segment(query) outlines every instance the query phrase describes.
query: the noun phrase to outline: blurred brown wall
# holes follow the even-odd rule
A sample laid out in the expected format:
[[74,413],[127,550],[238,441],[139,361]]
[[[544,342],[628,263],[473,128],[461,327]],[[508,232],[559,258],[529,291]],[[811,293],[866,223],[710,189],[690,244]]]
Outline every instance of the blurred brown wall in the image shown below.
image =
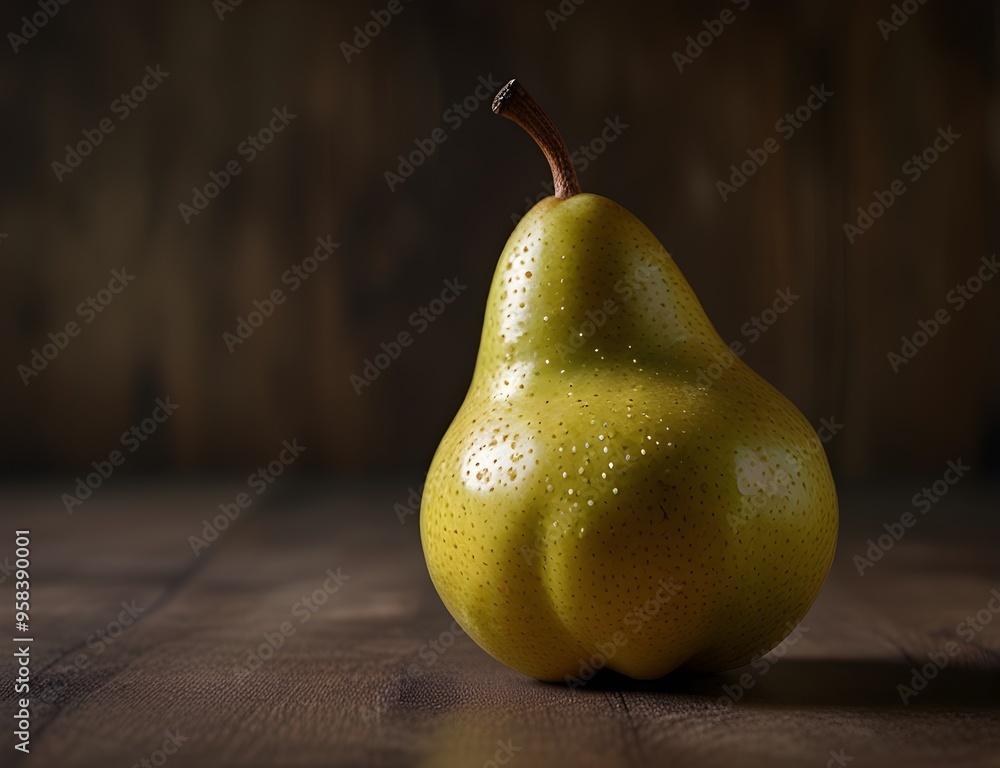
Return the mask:
[[[572,4],[408,2],[349,63],[342,48],[386,3],[244,2],[222,17],[206,2],[68,4],[15,53],[9,39],[0,64],[4,140],[0,145],[0,334],[3,356],[0,456],[9,471],[81,468],[120,447],[119,434],[152,413],[155,397],[169,397],[181,407],[129,461],[130,468],[245,469],[275,456],[283,439],[298,437],[314,467],[375,471],[424,467],[470,380],[489,279],[512,222],[548,178],[543,159],[531,142],[474,95],[480,80],[520,78],[552,115],[573,148],[598,138],[608,119],[628,126],[579,174],[584,188],[614,198],[644,220],[676,257],[724,339],[748,341],[742,327],[789,287],[802,298],[749,348],[744,359],[792,398],[816,424],[830,415],[845,427],[827,447],[839,472],[854,475],[909,469],[931,470],[958,456],[981,463],[1000,408],[1000,279],[988,284],[959,312],[945,296],[998,249],[998,13],[995,4],[926,2],[894,32],[878,28],[894,11],[888,2],[662,4],[586,1],[561,21],[545,12]],[[274,289],[327,236],[341,245],[231,354],[222,336]],[[414,343],[359,396],[348,379],[401,331],[413,331]],[[951,321],[895,374],[885,356],[943,307]],[[26,387],[17,369],[71,320],[82,330]],[[898,178],[907,191],[851,245],[843,228]],[[771,136],[780,148],[725,202],[716,185]],[[234,159],[241,171],[187,224],[177,207]],[[51,164],[107,117],[114,130],[59,181]],[[447,138],[392,192],[384,175],[437,128]],[[409,319],[453,278],[469,287],[421,334]],[[136,279],[88,324],[75,308],[107,284],[115,268]],[[914,182],[901,169],[949,126],[961,137]],[[158,64],[168,74],[125,119],[111,105]],[[251,162],[237,147],[284,108],[295,116]],[[680,72],[674,58],[726,9],[733,20]],[[813,86],[834,93],[785,139],[775,123],[807,101]],[[15,32],[38,5],[5,5],[0,27]],[[467,98],[475,107],[466,119],[450,108]]]

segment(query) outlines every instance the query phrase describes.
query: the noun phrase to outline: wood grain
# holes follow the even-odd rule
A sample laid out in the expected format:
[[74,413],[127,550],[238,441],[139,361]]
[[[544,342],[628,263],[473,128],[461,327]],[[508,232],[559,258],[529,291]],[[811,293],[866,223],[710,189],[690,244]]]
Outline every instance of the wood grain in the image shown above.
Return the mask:
[[[133,764],[157,751],[171,732],[185,739],[172,764],[187,766],[480,766],[507,756],[511,766],[587,765],[826,765],[834,753],[852,756],[856,765],[996,765],[1000,746],[1000,615],[967,643],[956,634],[966,617],[984,609],[1000,584],[995,494],[953,491],[861,577],[852,561],[879,533],[909,507],[913,488],[903,484],[843,493],[845,521],[835,566],[821,597],[796,633],[798,639],[750,666],[724,674],[638,683],[603,672],[580,690],[532,681],[492,660],[455,627],[434,592],[423,565],[415,514],[399,521],[394,505],[407,503],[406,483],[337,485],[288,482],[262,496],[196,558],[188,540],[240,490],[236,485],[142,486],[100,492],[72,517],[65,516],[51,487],[8,490],[0,497],[7,529],[31,528],[34,620],[32,752],[25,764],[68,768]],[[960,653],[904,707],[896,688],[950,640],[959,643]],[[117,620],[124,600],[142,613],[108,645],[93,639]],[[280,633],[284,622],[287,636],[252,672],[245,665],[251,651]],[[12,713],[10,656],[2,661],[2,711]],[[14,738],[7,729],[0,737],[0,754],[10,755]],[[3,622],[10,626],[12,595],[4,588]],[[300,602],[313,596],[315,613]]]
[[[573,150],[599,140],[608,120],[629,126],[579,171],[583,189],[615,199],[642,220],[672,253],[725,341],[749,342],[742,328],[788,290],[802,298],[747,350],[745,360],[792,399],[813,422],[832,415],[849,426],[830,450],[835,470],[860,476],[886,471],[929,471],[956,454],[985,465],[983,438],[1000,430],[1000,281],[992,280],[960,314],[944,297],[997,251],[997,5],[989,0],[925,4],[886,40],[876,23],[892,14],[892,1],[716,3],[587,2],[554,29],[544,12],[560,2],[404,3],[389,27],[348,63],[340,47],[387,2],[302,0],[241,5],[221,21],[206,0],[136,3],[96,0],[57,17],[19,54],[0,61],[0,106],[8,129],[0,150],[0,229],[5,280],[0,281],[0,401],[0,465],[71,472],[106,454],[133,423],[149,415],[154,397],[171,396],[182,407],[129,467],[231,470],[270,459],[280,441],[295,433],[311,448],[305,460],[322,469],[403,472],[425,466],[471,379],[490,278],[515,217],[550,177],[540,151],[483,103],[457,128],[441,116],[480,87],[478,78],[519,78],[552,116]],[[75,171],[58,182],[50,165],[108,114],[109,102],[159,62],[169,76]],[[238,144],[284,105],[298,117],[196,218],[185,224],[177,208],[238,155]],[[137,279],[26,387],[16,370],[76,315],[75,308],[123,267]],[[469,289],[358,397],[350,380],[400,332],[416,332],[408,319],[455,278]],[[305,259],[327,234],[342,246],[241,346],[230,350],[222,340]],[[942,306],[955,317],[897,376],[885,358]],[[842,227],[899,178],[909,189],[865,234],[849,242]],[[715,184],[770,138],[781,146],[739,191],[723,200]],[[962,137],[915,183],[900,168],[950,124]],[[438,128],[448,137],[405,183],[390,192],[384,176]],[[725,9],[735,13],[722,35],[680,72],[674,58]],[[822,86],[835,94],[787,140],[774,126]],[[383,436],[403,422],[409,437],[386,452]],[[913,419],[932,406],[935,418]]]

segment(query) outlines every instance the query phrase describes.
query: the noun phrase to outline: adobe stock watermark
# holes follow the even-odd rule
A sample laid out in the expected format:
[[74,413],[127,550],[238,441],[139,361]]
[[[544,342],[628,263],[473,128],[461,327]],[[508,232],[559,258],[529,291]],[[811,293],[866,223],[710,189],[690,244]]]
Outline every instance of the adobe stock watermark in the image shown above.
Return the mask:
[[[911,677],[908,685],[902,683],[897,685],[897,691],[903,704],[908,705],[911,699],[919,695],[937,675],[950,664],[951,660],[962,652],[962,646],[950,639],[941,650],[928,652],[928,663],[911,668]],[[1000,589],[995,588],[990,591],[990,598],[986,605],[973,616],[968,616],[956,626],[955,633],[967,643],[971,643],[979,633],[983,631],[1000,612]]]
[[246,648],[246,660],[234,665],[233,672],[237,677],[242,678],[260,669],[264,663],[273,658],[276,651],[283,647],[287,640],[295,635],[299,627],[308,623],[315,614],[350,580],[351,576],[341,572],[341,568],[337,566],[337,570],[327,569],[325,573],[326,578],[320,586],[308,595],[302,596],[291,608],[292,618],[298,618],[298,626],[288,620],[281,622],[274,631],[262,633],[263,642],[254,647]]
[[111,644],[121,636],[127,628],[134,624],[145,609],[137,605],[136,600],[132,598],[130,602],[121,601],[122,609],[116,618],[90,635],[86,641],[86,646],[89,652],[81,652],[76,655],[70,664],[57,666],[56,671],[61,674],[88,669],[93,657],[101,656]]
[[903,25],[914,15],[927,0],[905,0],[900,4],[894,3],[891,7],[892,12],[887,19],[878,19],[876,23],[876,27],[882,35],[884,41],[887,41],[892,33],[898,32]]
[[380,342],[380,351],[372,357],[366,357],[362,362],[361,374],[352,373],[347,377],[358,397],[365,387],[370,387],[391,364],[401,356],[403,349],[412,345],[415,336],[424,333],[431,325],[468,287],[459,283],[456,277],[445,281],[439,295],[411,314],[408,319],[408,325],[414,331],[402,330],[388,342]]
[[[464,629],[453,619],[448,629],[444,630],[436,637],[422,644],[417,651],[419,663],[415,661],[407,665],[402,672],[402,681],[404,685],[410,681],[420,679],[453,646],[459,636],[465,634]],[[365,725],[369,726],[382,714],[388,709],[388,703],[372,709],[362,705],[360,709],[361,718]]]
[[[610,144],[614,143],[629,126],[616,115],[614,119],[605,117],[604,126],[596,137],[586,144],[581,145],[571,152],[571,159],[578,174],[582,174],[590,167],[593,162],[605,152]],[[521,213],[510,213],[510,219],[515,226],[524,215],[539,201],[547,196],[554,195],[554,184],[550,177],[540,183],[541,191],[533,197],[525,196],[525,205]]]
[[[702,21],[703,29],[694,35],[686,38],[687,45],[684,49],[684,53],[675,50],[671,56],[677,68],[679,73],[683,73],[685,67],[690,65],[716,40],[722,35],[728,25],[733,23],[736,19],[736,15],[731,8],[724,8],[717,18]],[[750,6],[750,0],[730,0],[740,11],[744,11]]]
[[80,506],[98,490],[126,460],[128,455],[134,453],[157,432],[161,424],[165,422],[179,409],[179,405],[172,402],[168,396],[166,399],[156,398],[154,408],[149,417],[142,420],[120,435],[120,442],[124,450],[113,449],[105,459],[90,463],[95,471],[82,477],[77,477],[73,493],[63,493],[61,499],[68,514],[74,514],[75,508]]
[[395,503],[393,509],[401,525],[405,524],[407,517],[414,515],[418,515],[420,507],[424,484],[422,483],[416,488],[411,487],[407,489],[408,493],[407,499],[405,504],[399,502]]
[[[857,554],[852,558],[860,576],[864,576],[866,570],[872,567],[903,538],[908,530],[915,526],[919,518],[909,511],[904,511],[897,521],[882,524],[885,532],[874,539],[867,539],[868,547],[864,554]],[[923,515],[927,514],[949,491],[955,485],[970,471],[972,467],[962,464],[962,458],[947,461],[945,473],[928,487],[913,495],[910,503]]]
[[[572,359],[575,353],[587,346],[591,339],[649,284],[658,273],[654,268],[640,263],[635,269],[612,285],[613,295],[594,308],[586,310],[579,325],[571,326],[565,331],[564,341],[556,341],[552,347],[559,355],[542,359],[545,364],[561,364]],[[603,446],[603,461],[608,461],[607,471],[596,465],[591,475],[584,477],[584,468],[579,468],[579,484],[566,489],[566,507],[563,511],[563,527],[546,527],[544,532],[537,531],[533,546],[521,546],[521,555],[530,566],[533,558],[541,555],[548,537],[556,537],[577,525],[578,520],[600,501],[600,497],[610,491],[612,496],[618,494],[617,481],[613,473],[614,461],[608,462],[610,450],[606,442]],[[656,306],[658,323],[672,345],[687,338],[687,328],[677,315],[675,305],[668,301],[665,307]],[[587,451],[605,441],[605,434],[598,433],[595,439],[583,443],[583,450]],[[647,453],[643,447],[623,456],[626,462],[634,458],[638,460]],[[579,448],[575,444],[569,448],[574,455]],[[555,489],[550,483],[546,490],[551,492]],[[563,480],[569,479],[564,471]],[[543,322],[549,318],[543,315]]]
[[506,742],[502,740],[497,740],[497,748],[492,758],[487,760],[482,764],[482,768],[498,768],[507,764],[516,753],[521,751],[522,747],[515,745],[512,738],[508,738]]
[[174,731],[169,730],[165,732],[165,737],[161,747],[153,751],[146,757],[133,764],[132,768],[158,768],[166,763],[169,757],[175,754],[190,737],[183,736]]
[[[590,340],[629,302],[657,275],[657,271],[644,264],[640,264],[630,273],[615,282],[612,286],[614,296],[606,299],[599,305],[584,312],[584,318],[579,325],[569,327],[563,341],[556,341],[553,347],[564,361],[572,358],[573,353],[585,347]],[[660,314],[658,319],[662,326],[670,328],[670,343],[676,343],[686,338],[686,329],[677,316],[675,308],[671,305],[665,308],[658,307]],[[550,365],[551,359],[545,358],[544,362]],[[549,321],[546,315],[542,320]]]
[[[414,148],[405,155],[398,155],[398,164],[395,171],[386,170],[383,175],[390,192],[394,191],[414,174],[415,169],[423,164],[450,135],[440,126],[431,131],[427,138],[414,140]],[[494,79],[491,73],[487,76],[479,76],[478,83],[471,93],[460,102],[456,102],[442,113],[441,120],[452,132],[456,131],[484,104],[490,104],[493,96],[502,84]]]
[[[52,170],[60,184],[66,175],[72,174],[93,151],[103,142],[104,138],[115,130],[116,125],[111,117],[103,117],[97,124],[96,128],[80,130],[83,138],[73,146],[69,144],[65,145],[66,154],[62,163],[56,160],[51,163]],[[137,109],[139,104],[168,77],[170,73],[162,71],[159,64],[146,66],[145,70],[146,74],[139,83],[126,92],[121,93],[109,106],[110,112],[118,118],[118,124],[124,121]]]
[[558,5],[545,10],[544,14],[545,18],[549,25],[551,31],[555,31],[559,24],[566,22],[569,17],[573,15],[579,6],[583,5],[586,0],[561,0]]
[[[246,492],[239,492],[232,502],[224,502],[219,504],[220,513],[210,520],[204,518],[201,536],[191,535],[188,540],[194,554],[197,558],[203,549],[207,548],[247,509],[252,505],[255,497]],[[264,467],[260,467],[248,476],[246,483],[249,489],[260,497],[307,448],[299,444],[296,437],[290,441],[286,440],[282,442],[282,449],[277,456]]]
[[241,5],[242,0],[213,0],[212,6],[215,11],[220,22],[225,20],[225,16],[229,13],[235,11],[237,7]]
[[[887,360],[894,373],[898,373],[901,367],[913,359],[938,333],[953,317],[943,305],[935,311],[930,320],[919,320],[915,331],[908,336],[901,336],[901,345],[899,351],[888,351]],[[993,254],[990,258],[982,257],[977,272],[950,290],[944,298],[944,303],[952,307],[955,313],[960,312],[1000,270],[997,254]]]
[[717,351],[713,354],[714,362],[698,372],[696,383],[699,387],[709,388],[733,365],[737,358],[742,358],[748,348],[759,340],[801,297],[793,292],[790,286],[785,289],[775,289],[775,299],[757,315],[753,316],[741,326],[740,331],[747,343],[737,340],[732,341],[727,347],[726,351]]
[[[736,529],[752,521],[767,505],[790,496],[791,485],[795,482],[793,475],[801,469],[800,457],[789,454],[776,459],[763,450],[752,450],[737,466],[737,485],[740,492],[740,507],[727,513],[727,521]],[[833,417],[822,417],[816,430],[819,443],[811,444],[802,455],[808,458],[823,451],[822,446],[830,442],[845,427]]]
[[418,662],[411,663],[405,670],[407,676],[412,679],[419,678],[438,662],[443,655],[453,647],[458,637],[465,634],[464,630],[454,619],[447,629],[443,631],[436,637],[422,644],[417,651]]
[[622,630],[616,630],[608,641],[597,645],[597,650],[587,659],[579,659],[580,665],[576,675],[565,675],[564,680],[568,687],[572,689],[584,686],[617,655],[617,653],[642,632],[651,620],[682,591],[682,585],[675,583],[673,579],[666,580],[661,578],[658,582],[656,593],[644,602],[634,606],[622,617],[622,624],[632,631],[628,634]]
[[[29,699],[22,699],[16,703],[20,708],[16,717],[22,720],[27,714],[29,722],[33,721],[37,722],[43,716],[51,712],[54,708],[53,704],[49,702],[41,700],[35,696]],[[26,754],[30,754],[30,742],[23,741],[14,745],[14,748]],[[15,731],[14,735],[21,739],[21,731],[28,733],[23,727],[20,731]],[[23,722],[18,725],[26,725],[29,723]]]
[[272,316],[276,308],[287,300],[289,294],[294,293],[306,282],[341,244],[332,241],[332,235],[316,237],[316,245],[311,256],[306,256],[301,263],[294,265],[281,274],[280,283],[288,287],[287,293],[278,287],[271,290],[263,300],[254,299],[252,303],[253,309],[248,312],[245,318],[241,316],[236,316],[236,326],[233,332],[227,331],[223,332],[222,339],[231,355],[235,349],[251,337],[256,329],[263,325],[264,321]]
[[[759,148],[746,150],[748,159],[742,161],[738,168],[735,163],[730,166],[731,172],[728,183],[721,179],[716,182],[716,188],[724,202],[746,184],[747,180],[765,165],[771,155],[777,153],[782,147],[775,137],[768,137]],[[797,130],[801,129],[819,109],[823,107],[834,92],[826,90],[824,83],[817,88],[814,84],[810,89],[811,93],[804,102],[793,111],[787,113],[776,121],[774,128],[786,142],[792,138]]]
[[0,584],[4,584],[10,576],[15,574],[15,566],[12,564],[9,556],[4,556],[2,560],[0,560]]
[[[873,192],[873,201],[864,207],[858,205],[855,223],[845,222],[842,227],[850,245],[854,244],[857,238],[869,231],[875,221],[882,217],[909,189],[900,177],[890,183],[887,189]],[[917,182],[940,159],[941,155],[950,149],[961,135],[954,132],[949,124],[947,129],[938,127],[936,138],[919,154],[915,154],[901,165],[901,173],[913,183]]]
[[[537,534],[533,544],[521,546],[521,555],[529,565],[544,553],[548,538],[562,535],[562,531],[575,527],[580,518],[609,494],[613,496],[619,493],[619,478],[613,472],[616,459],[609,462],[606,471],[598,467],[586,477],[581,469],[579,483],[566,490],[567,495],[562,528],[548,527]],[[585,318],[579,326],[570,328],[566,344],[555,344],[564,357],[581,348],[616,314],[656,272],[641,264],[632,274],[614,284],[615,297],[607,299],[603,304],[585,313]],[[741,330],[752,345],[800,298],[789,289],[778,289],[770,306],[744,323]],[[698,372],[695,383],[702,388],[711,387],[746,350],[742,343],[737,341],[715,355],[716,361]],[[757,487],[747,498],[757,506],[744,510],[744,518],[753,510],[764,505],[769,492],[785,491],[785,487],[791,480],[791,475],[785,475],[766,485]],[[830,440],[844,427],[832,416],[822,419],[818,429],[822,443]],[[624,456],[625,461],[642,462],[647,454],[646,448],[640,445]],[[669,335],[677,340],[685,338],[685,330],[677,319],[668,314],[664,320],[677,326]],[[605,437],[600,433],[592,442],[597,446]],[[589,440],[582,447],[589,451],[592,444]],[[578,446],[570,446],[569,450],[576,454]],[[546,492],[551,492],[555,489],[550,483]],[[647,439],[652,440],[655,436],[650,434]],[[667,432],[663,437],[671,440]]]
[[71,0],[40,0],[37,4],[39,10],[33,13],[30,18],[26,15],[21,17],[22,25],[20,29],[20,35],[15,32],[9,32],[7,37],[14,53],[17,54],[30,40],[35,38],[40,30],[46,26],[59,12],[61,6],[67,5]]
[[832,750],[829,751],[830,758],[826,764],[826,768],[843,768],[853,761],[854,757],[847,754],[845,748],[836,751]]
[[352,39],[353,45],[347,41],[342,41],[339,47],[347,63],[351,64],[352,58],[360,54],[392,21],[395,17],[403,12],[404,8],[401,0],[390,0],[384,9],[370,11],[370,19],[362,25],[356,25],[353,30],[354,34]]
[[61,330],[48,333],[49,342],[31,350],[28,364],[19,364],[16,369],[25,386],[42,372],[69,344],[71,339],[80,336],[83,326],[88,325],[111,304],[115,297],[121,293],[136,277],[123,269],[113,269],[106,288],[99,289],[94,296],[89,296],[76,306],[76,314],[82,321],[82,325],[75,320],[67,321]]
[[239,157],[229,160],[220,171],[211,171],[208,175],[210,180],[202,186],[192,188],[193,194],[190,205],[183,202],[178,204],[178,211],[185,224],[189,224],[191,219],[199,215],[231,182],[237,176],[259,156],[291,122],[297,115],[289,112],[285,105],[280,109],[276,107],[271,110],[272,116],[267,124],[254,133],[249,135],[237,145],[235,150]]
[[750,663],[754,673],[748,672],[742,673],[734,685],[722,684],[723,695],[718,698],[720,704],[730,706],[740,701],[748,690],[756,685],[760,678],[767,674],[773,666],[785,656],[789,648],[793,647],[801,640],[802,636],[810,631],[808,627],[801,625],[795,625],[790,622],[786,622],[785,629],[790,633],[773,649],[763,648],[755,655]]

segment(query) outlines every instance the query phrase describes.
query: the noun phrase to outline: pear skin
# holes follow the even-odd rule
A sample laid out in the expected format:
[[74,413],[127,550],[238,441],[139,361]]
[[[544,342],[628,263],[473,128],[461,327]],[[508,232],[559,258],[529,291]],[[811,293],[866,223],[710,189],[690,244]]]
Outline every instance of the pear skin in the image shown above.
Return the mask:
[[442,600],[469,636],[496,659],[531,677],[553,681],[575,681],[604,666],[638,679],[657,678],[679,667],[709,672],[741,666],[779,643],[803,617],[819,593],[834,555],[838,524],[836,490],[823,448],[812,426],[788,400],[735,356],[715,331],[686,279],[656,237],[628,211],[604,197],[582,193],[543,199],[521,220],[505,246],[492,282],[475,370],[468,394],[434,455],[424,489],[420,514],[421,539],[430,576]]

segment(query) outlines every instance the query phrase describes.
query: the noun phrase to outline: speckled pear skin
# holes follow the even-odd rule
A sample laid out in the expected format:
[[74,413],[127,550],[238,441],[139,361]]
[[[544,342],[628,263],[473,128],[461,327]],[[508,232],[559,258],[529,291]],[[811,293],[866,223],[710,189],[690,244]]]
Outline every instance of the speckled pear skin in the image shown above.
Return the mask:
[[474,377],[464,402],[436,452],[426,480],[420,512],[421,537],[430,576],[445,605],[469,635],[492,656],[524,674],[543,680],[564,681],[603,665],[640,680],[659,677],[679,667],[711,672],[740,666],[780,642],[803,617],[820,590],[834,555],[838,524],[836,492],[824,451],[812,426],[788,400],[727,350],[671,256],[640,221],[616,203],[590,193],[545,198],[522,219],[506,244],[492,282]]

